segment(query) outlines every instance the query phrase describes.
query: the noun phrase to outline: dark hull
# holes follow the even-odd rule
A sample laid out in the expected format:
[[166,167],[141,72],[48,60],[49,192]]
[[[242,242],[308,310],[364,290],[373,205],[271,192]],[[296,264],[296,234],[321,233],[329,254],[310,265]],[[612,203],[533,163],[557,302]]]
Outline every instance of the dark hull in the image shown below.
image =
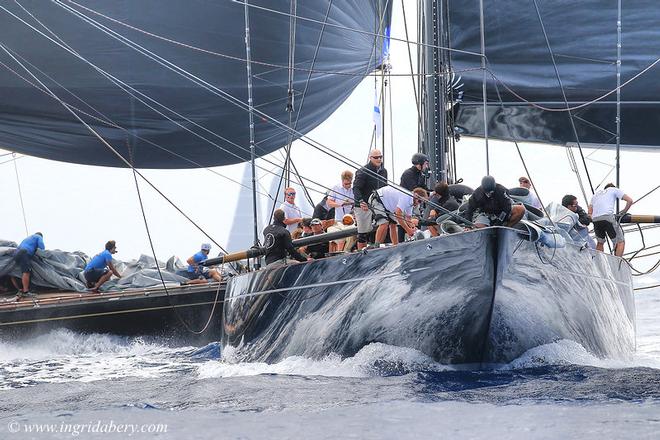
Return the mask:
[[620,259],[571,246],[553,251],[519,239],[515,231],[503,227],[481,230],[407,243],[398,246],[250,273],[233,278],[228,284],[224,307],[223,346],[237,346],[236,356],[240,359],[272,362],[295,355],[317,358],[333,353],[349,357],[369,343],[376,342],[416,349],[443,363],[480,364],[509,362],[535,346],[563,339],[575,340],[597,356],[628,357],[635,349],[634,308],[630,270]]
[[[182,340],[202,342],[220,339],[221,317],[224,285],[212,285],[168,288],[167,292],[163,289],[148,289],[96,296],[88,294],[54,293],[40,295],[37,308],[31,300],[22,299],[20,303],[0,303],[0,337],[5,338],[22,337],[44,333],[57,328],[65,328],[83,332],[106,333],[131,336],[142,335],[171,337]],[[208,325],[202,334],[195,334],[205,327],[208,321]]]

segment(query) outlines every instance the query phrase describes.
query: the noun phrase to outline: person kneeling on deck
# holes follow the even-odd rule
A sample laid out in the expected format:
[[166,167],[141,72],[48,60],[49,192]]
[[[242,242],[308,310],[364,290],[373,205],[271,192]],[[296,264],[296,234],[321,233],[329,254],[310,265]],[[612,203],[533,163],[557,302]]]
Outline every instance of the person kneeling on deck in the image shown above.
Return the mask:
[[404,230],[408,236],[412,237],[417,230],[412,221],[412,213],[413,207],[418,205],[421,201],[428,198],[427,192],[422,188],[414,188],[412,196],[391,186],[386,186],[374,192],[370,198],[369,203],[374,212],[377,226],[375,239],[376,245],[383,243],[389,228],[390,238],[392,244],[397,245],[399,242],[396,225],[400,225]]
[[211,248],[211,244],[205,243],[201,245],[201,250],[187,259],[188,267],[187,272],[181,274],[190,280],[183,284],[204,284],[208,283],[208,280],[212,278],[215,282],[221,282],[222,278],[220,273],[215,269],[211,269],[207,267],[201,266],[198,264],[208,259]]
[[287,254],[296,260],[302,262],[312,260],[311,258],[306,258],[302,255],[294,248],[290,234],[284,222],[285,218],[285,212],[281,209],[276,209],[273,214],[273,223],[265,228],[263,232],[264,238],[264,247],[266,248],[265,261],[267,266],[273,266],[290,262],[287,258]]
[[468,203],[468,207],[464,214],[465,218],[473,222],[475,227],[482,228],[492,226],[504,225],[510,227],[515,225],[521,220],[525,213],[525,208],[521,205],[513,205],[512,200],[508,195],[505,187],[496,183],[495,179],[491,176],[485,176],[481,182],[481,186],[476,189],[470,198]]
[[45,250],[42,232],[38,232],[27,237],[20,243],[13,256],[13,261],[20,267],[22,274],[21,282],[22,282],[21,288],[13,277],[12,282],[19,291],[17,294],[17,299],[24,297],[33,297],[37,295],[29,291],[30,281],[32,269],[32,259],[33,259],[37,249]]
[[115,240],[110,240],[105,245],[105,250],[93,257],[84,270],[84,276],[87,283],[87,287],[90,288],[93,293],[98,293],[101,286],[110,279],[113,274],[119,278],[121,278],[121,276],[112,263],[112,255],[117,252]]
[[592,200],[588,207],[588,212],[591,217],[594,225],[594,231],[597,241],[596,250],[603,251],[607,233],[615,247],[615,255],[620,257],[623,256],[625,246],[624,233],[615,214],[615,204],[617,199],[622,199],[626,202],[626,206],[619,214],[619,218],[627,213],[633,203],[633,199],[612,183],[607,183],[603,190],[599,190],[592,196]]

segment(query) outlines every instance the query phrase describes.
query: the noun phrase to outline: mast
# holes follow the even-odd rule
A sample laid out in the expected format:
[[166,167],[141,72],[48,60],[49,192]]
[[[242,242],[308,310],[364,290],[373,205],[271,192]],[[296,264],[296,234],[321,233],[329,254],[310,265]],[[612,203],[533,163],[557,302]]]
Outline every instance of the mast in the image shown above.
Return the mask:
[[487,98],[486,73],[485,54],[485,37],[484,14],[483,0],[479,0],[480,14],[480,34],[481,56],[482,82],[483,117],[484,121],[484,135],[486,155],[486,174],[490,175],[489,158],[488,129]]
[[424,109],[423,124],[423,144],[418,148],[429,156],[429,163],[432,173],[429,186],[433,186],[438,181],[447,180],[447,170],[446,161],[447,141],[446,136],[447,130],[445,113],[446,103],[446,84],[445,69],[447,53],[440,47],[446,47],[446,41],[444,41],[443,0],[423,0],[422,53],[419,70],[424,73],[420,76],[424,83],[425,95],[422,100]]
[[257,221],[258,221],[257,214],[256,184],[255,151],[255,139],[254,126],[253,105],[252,86],[251,63],[250,34],[249,13],[249,0],[244,0],[245,32],[246,60],[248,90],[249,129],[251,168],[252,192],[253,218],[253,228],[254,238],[253,243],[255,247],[259,245]]
[[[621,58],[622,38],[621,34],[622,26],[622,9],[621,0],[618,0],[617,31],[617,50],[616,73],[616,83],[617,87],[616,96],[616,184],[617,188],[620,188],[620,158],[621,122],[621,92],[620,88],[621,82]],[[619,201],[617,198],[616,205],[617,215],[619,212]]]

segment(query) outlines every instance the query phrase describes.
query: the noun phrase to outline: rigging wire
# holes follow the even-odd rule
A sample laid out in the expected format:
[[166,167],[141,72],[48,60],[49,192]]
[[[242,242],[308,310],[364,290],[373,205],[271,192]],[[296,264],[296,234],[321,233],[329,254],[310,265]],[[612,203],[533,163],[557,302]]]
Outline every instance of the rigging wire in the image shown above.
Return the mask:
[[[72,109],[52,91],[16,58],[12,54],[1,42],[0,48],[6,53],[51,95],[55,99],[81,123],[93,135],[114,154],[131,169],[135,169],[129,161],[128,161],[113,147]],[[135,170],[142,179],[148,184],[193,225],[216,245],[226,253],[229,253],[203,229],[186,214],[140,172]]]
[[[127,28],[154,38],[189,49],[211,55],[242,62],[247,62],[244,58],[206,49],[156,34],[123,22],[93,9],[80,4],[72,0],[64,0],[69,3],[73,4],[80,8]],[[293,70],[302,72],[317,73],[332,75],[355,76],[362,77],[366,75],[358,73],[310,69],[294,66]],[[386,35],[351,28],[341,25],[331,23],[330,26],[340,29],[363,34],[372,35],[377,38],[384,38]],[[277,64],[254,60],[251,63],[282,70],[287,69],[286,65]],[[295,15],[282,13],[290,18],[311,21],[322,25],[321,21]],[[468,51],[437,47],[441,49],[451,50],[460,53],[476,56],[480,56],[480,54]],[[396,38],[391,40],[411,44],[435,47],[437,46],[427,45],[420,43]],[[262,8],[249,3],[249,8]],[[396,74],[396,76],[407,76],[410,74]],[[244,1],[236,2],[237,3],[243,5]]]
[[16,177],[17,186],[22,213],[26,237],[29,233],[27,222],[27,219],[25,211],[22,193],[19,174],[17,165],[16,160],[15,153],[11,153]]
[[[135,167],[131,166],[137,195],[144,224],[149,243],[155,263],[156,268],[163,288],[168,298],[172,310],[186,330],[193,334],[200,334],[204,333],[210,324],[215,312],[220,290],[220,282],[218,285],[212,307],[208,318],[205,324],[200,330],[196,330],[190,327],[186,321],[182,317],[177,309],[171,301],[169,291],[164,279],[157,257],[151,234],[150,229],[145,210]],[[128,144],[129,153],[131,160],[130,162],[133,166],[133,150]]]
[[[239,99],[228,93],[223,91],[176,65],[111,30],[72,8],[67,7],[60,0],[52,0],[59,6],[77,16],[87,23],[149,58],[161,65],[207,90],[244,110],[246,109],[246,104]],[[92,67],[111,81],[118,85],[122,82],[110,74],[104,71],[74,51],[54,40],[4,7],[0,5],[1,9],[30,28]],[[301,141],[313,148],[328,155],[333,158],[357,169],[360,165],[341,154],[299,132],[294,130]],[[287,127],[276,119],[257,109],[254,109],[255,113],[259,114],[262,118],[287,131]],[[163,106],[169,111],[208,132],[230,143],[230,141],[191,121],[173,110]],[[172,120],[180,126],[193,134],[223,150],[223,148],[191,130]],[[171,119],[137,97],[135,98],[167,119]],[[158,102],[127,85],[123,85],[157,104]],[[306,180],[322,187],[324,186],[307,178]],[[120,154],[116,153],[121,160],[126,161]],[[235,153],[225,150],[230,154],[236,155]],[[147,183],[151,183],[143,177]],[[57,98],[62,103],[67,104]]]
[[[567,109],[570,107],[556,62],[553,50],[552,49],[538,5],[537,0],[533,0],[533,1],[537,15],[545,41],[553,66],[565,105]],[[569,119],[582,160],[585,171],[592,194],[594,193],[594,189],[586,162],[584,156],[575,124],[572,113],[568,110]],[[578,178],[585,200],[588,198],[582,186],[580,175],[578,173]],[[566,151],[571,151],[570,149]]]

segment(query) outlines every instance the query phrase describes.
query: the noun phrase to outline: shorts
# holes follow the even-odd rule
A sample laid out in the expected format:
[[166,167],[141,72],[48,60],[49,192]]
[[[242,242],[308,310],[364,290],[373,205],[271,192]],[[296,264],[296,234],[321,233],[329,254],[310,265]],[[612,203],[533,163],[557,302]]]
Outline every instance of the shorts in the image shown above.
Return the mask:
[[87,282],[90,283],[96,283],[104,274],[108,272],[107,268],[100,269],[94,268],[84,271],[84,276]]
[[373,214],[371,210],[364,211],[358,204],[355,208],[354,212],[358,230],[358,233],[368,233],[372,231]]
[[477,210],[473,215],[472,222],[476,224],[484,224],[487,226],[496,226],[501,225],[505,223],[510,219],[511,215],[509,212],[502,220],[498,215],[487,213]]
[[625,241],[623,231],[613,214],[611,215],[606,215],[595,217],[593,218],[594,232],[598,243],[605,243],[607,234],[614,244]]
[[375,221],[377,226],[384,224],[398,224],[397,220],[394,214],[388,211],[377,196],[373,195],[369,198],[369,204],[373,210],[374,216]]
[[201,279],[207,279],[211,278],[208,268],[203,268],[206,270],[202,271],[198,271],[190,272],[186,270],[187,271],[181,271],[177,273],[177,274],[186,278],[190,280]]
[[28,273],[32,271],[32,267],[31,263],[32,257],[26,249],[20,248],[14,252],[13,259],[20,268],[22,273]]

